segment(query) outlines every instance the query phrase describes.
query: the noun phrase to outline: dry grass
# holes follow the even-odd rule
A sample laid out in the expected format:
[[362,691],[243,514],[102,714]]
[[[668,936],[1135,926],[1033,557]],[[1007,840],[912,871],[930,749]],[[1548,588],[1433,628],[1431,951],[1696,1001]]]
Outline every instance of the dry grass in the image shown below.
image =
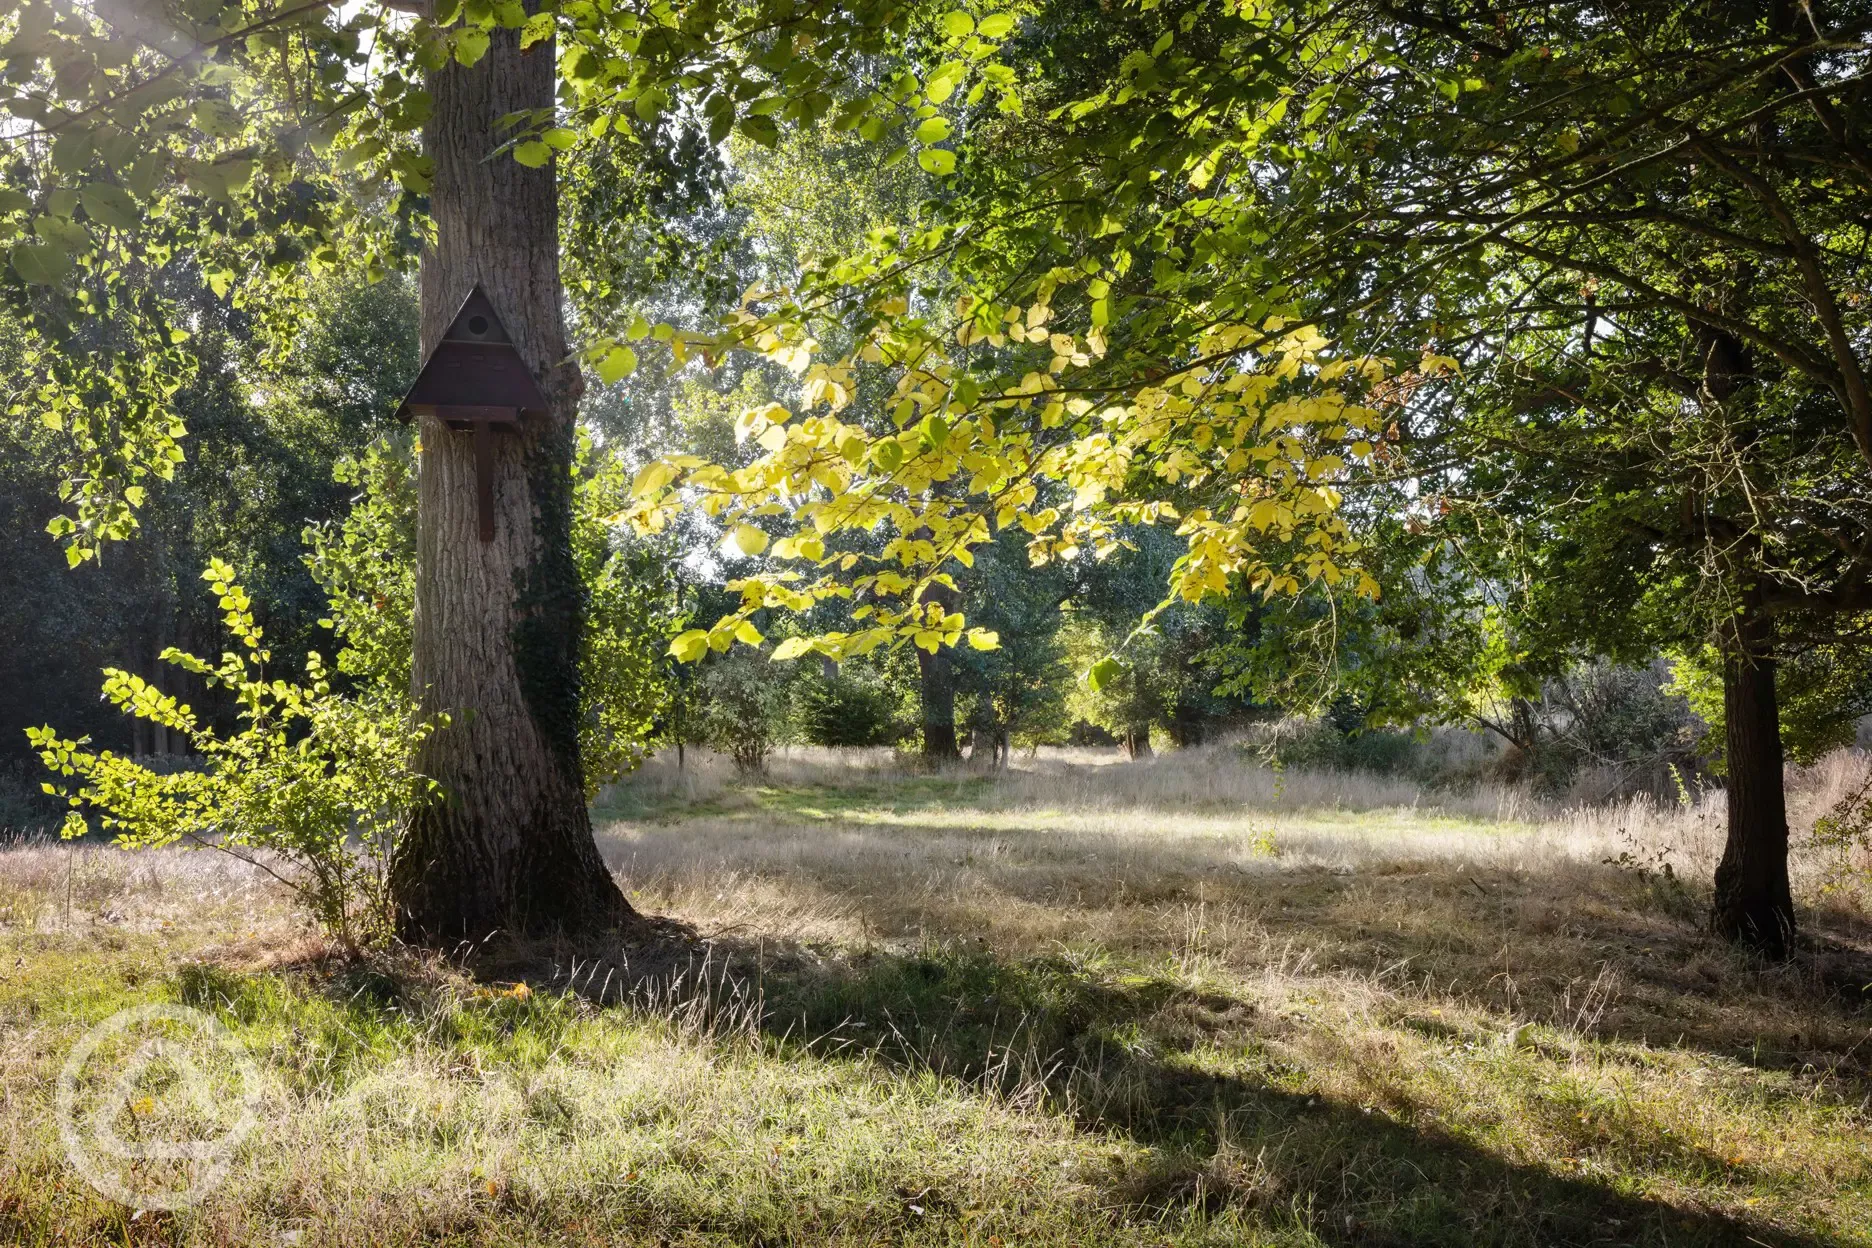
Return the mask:
[[[237,1243],[1048,1244],[1871,1244],[1872,931],[1849,899],[1819,897],[1820,860],[1798,860],[1809,948],[1791,966],[1762,966],[1704,938],[1697,922],[1722,828],[1716,801],[1550,810],[1506,790],[1443,797],[1382,777],[1266,772],[1219,748],[1128,766],[1103,753],[1047,752],[1004,777],[905,774],[887,755],[786,754],[757,785],[704,757],[680,775],[662,759],[600,803],[601,843],[641,909],[681,920],[693,935],[648,947],[509,950],[477,974],[412,956],[361,969],[324,963],[264,882],[213,858],[40,848],[0,852],[0,1038],[5,1039],[0,1241]],[[224,1188],[198,1212],[132,1223],[70,1180],[49,1122],[49,1079],[84,1023],[137,1000],[179,998],[219,1009],[267,1072],[266,1125]],[[1862,774],[1863,759],[1844,755],[1797,777],[1796,814],[1808,821]]]

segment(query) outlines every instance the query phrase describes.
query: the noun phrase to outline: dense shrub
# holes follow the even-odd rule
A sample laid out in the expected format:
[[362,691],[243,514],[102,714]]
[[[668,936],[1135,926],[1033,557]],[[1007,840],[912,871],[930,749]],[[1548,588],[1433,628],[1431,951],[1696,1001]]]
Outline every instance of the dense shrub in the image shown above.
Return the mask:
[[1700,744],[1707,730],[1689,703],[1673,689],[1662,666],[1626,667],[1602,661],[1580,666],[1545,686],[1536,719],[1538,728],[1527,778],[1546,790],[1563,793],[1584,779],[1588,782],[1584,796],[1594,799],[1643,792],[1669,797],[1683,777],[1705,769]]
[[1382,728],[1343,730],[1328,719],[1309,721],[1288,721],[1251,734],[1247,739],[1256,753],[1268,761],[1288,767],[1322,770],[1352,770],[1394,775],[1423,776],[1434,769],[1425,748],[1426,738],[1414,732]]
[[800,738],[812,744],[835,747],[862,747],[895,744],[903,732],[896,720],[897,700],[890,691],[875,681],[838,672],[802,678],[798,683],[796,715]]

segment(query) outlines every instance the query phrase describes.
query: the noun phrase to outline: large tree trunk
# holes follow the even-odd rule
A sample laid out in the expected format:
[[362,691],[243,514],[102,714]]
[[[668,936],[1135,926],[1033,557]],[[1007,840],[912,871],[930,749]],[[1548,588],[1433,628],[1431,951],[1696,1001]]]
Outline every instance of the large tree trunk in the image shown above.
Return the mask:
[[1788,875],[1788,835],[1783,775],[1783,752],[1778,721],[1772,620],[1751,607],[1738,616],[1722,638],[1726,741],[1728,833],[1724,853],[1716,872],[1711,930],[1776,958],[1787,955],[1796,926]]
[[916,653],[919,669],[922,724],[922,755],[925,760],[936,762],[950,761],[959,757],[955,720],[955,692],[952,659],[946,648],[931,653],[918,649]]
[[[941,763],[960,758],[955,721],[955,685],[953,659],[948,648],[938,648],[933,654],[918,648],[915,652],[919,668],[920,700],[922,723],[922,756],[927,761]],[[934,585],[926,592],[925,601],[937,603],[946,614],[956,610],[956,594],[943,585]]]
[[518,31],[496,29],[488,52],[472,68],[451,63],[427,78],[434,109],[424,137],[436,165],[430,200],[438,238],[421,265],[422,337],[425,355],[433,349],[471,288],[480,283],[551,404],[550,416],[530,420],[523,434],[494,436],[494,540],[479,540],[474,439],[426,417],[421,434],[413,683],[423,713],[448,712],[453,722],[426,742],[418,765],[446,789],[446,799],[415,814],[393,865],[392,880],[404,938],[435,942],[483,938],[495,931],[591,930],[618,925],[632,914],[596,849],[584,797],[577,734],[580,711],[578,657],[584,593],[569,544],[575,411],[584,381],[567,356],[561,310],[554,167],[531,169],[492,151],[506,136],[496,126],[504,115],[553,107],[556,77],[553,41],[520,50]]

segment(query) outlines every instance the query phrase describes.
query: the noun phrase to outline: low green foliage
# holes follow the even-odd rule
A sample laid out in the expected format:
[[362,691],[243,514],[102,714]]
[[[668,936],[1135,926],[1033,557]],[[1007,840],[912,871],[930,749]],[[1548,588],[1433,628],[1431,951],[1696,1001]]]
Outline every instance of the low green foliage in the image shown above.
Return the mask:
[[738,770],[749,774],[763,771],[769,752],[790,735],[790,687],[793,669],[773,666],[766,655],[748,650],[736,650],[712,657],[702,671],[699,681],[701,696],[697,725],[701,741],[732,757]]
[[334,691],[330,673],[317,652],[308,653],[303,684],[265,677],[270,656],[246,595],[230,566],[215,560],[203,575],[224,611],[224,623],[240,649],[225,651],[216,664],[171,647],[160,657],[233,694],[241,731],[223,736],[185,705],[130,672],[107,668],[103,695],[121,710],[179,733],[202,766],[163,772],[108,750],[96,752],[46,726],[28,733],[46,766],[77,786],[48,782],[45,790],[69,801],[66,836],[86,833],[85,808],[101,812],[101,822],[125,847],[152,847],[180,843],[211,846],[257,862],[286,882],[315,921],[348,951],[369,947],[389,936],[391,919],[384,871],[407,809],[436,795],[435,785],[410,768],[416,745],[447,720],[417,722],[410,704],[378,690],[356,698]]
[[834,747],[862,747],[894,744],[904,733],[896,718],[897,700],[880,681],[838,672],[815,679],[800,680],[795,712],[802,738],[813,744]]
[[[579,743],[588,796],[637,767],[666,729],[677,690],[665,646],[682,619],[675,560],[668,544],[639,539],[609,522],[628,497],[629,479],[616,455],[582,438],[574,471],[573,555],[587,596],[580,655],[582,698]],[[321,621],[343,640],[335,665],[359,690],[383,697],[400,697],[411,681],[417,504],[415,447],[406,435],[381,438],[359,455],[339,461],[336,479],[359,488],[350,512],[340,521],[306,529],[306,564],[329,599],[328,617]]]
[[[1777,697],[1783,747],[1791,762],[1810,764],[1832,750],[1853,744],[1858,720],[1872,711],[1872,656],[1864,645],[1855,640],[1802,648],[1777,664]],[[1720,657],[1714,646],[1704,646],[1673,655],[1669,691],[1683,697],[1708,729],[1699,745],[1717,776],[1726,772],[1723,756],[1726,719]]]
[[671,670],[673,664],[666,652],[669,638],[687,619],[681,604],[676,551],[671,542],[640,539],[609,523],[609,517],[625,506],[630,480],[617,456],[582,439],[575,471],[573,530],[574,556],[587,592],[587,610],[580,655],[582,702],[579,742],[588,797],[635,769],[671,728],[682,692]]
[[415,529],[417,482],[414,446],[408,435],[395,435],[374,441],[361,455],[340,459],[333,472],[336,480],[359,490],[343,520],[308,527],[303,534],[308,551],[303,560],[328,599],[328,615],[319,623],[335,631],[343,643],[336,657],[336,669],[365,689],[384,695],[409,689],[415,590]]

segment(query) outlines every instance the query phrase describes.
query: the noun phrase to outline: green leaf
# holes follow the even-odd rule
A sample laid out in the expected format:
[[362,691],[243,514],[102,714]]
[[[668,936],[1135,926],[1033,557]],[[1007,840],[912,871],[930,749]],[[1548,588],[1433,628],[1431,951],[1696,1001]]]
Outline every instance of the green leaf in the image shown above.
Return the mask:
[[779,138],[778,124],[770,117],[763,115],[751,115],[742,118],[734,128],[751,140],[770,149],[777,146]]
[[464,66],[471,66],[477,63],[486,53],[490,45],[490,36],[488,31],[478,28],[465,28],[454,33],[454,49],[455,59]]
[[930,74],[925,86],[925,95],[931,103],[940,104],[953,94],[967,71],[961,62],[951,61],[940,66]]
[[925,119],[916,127],[915,136],[920,143],[933,144],[948,138],[953,130],[951,123],[945,118],[939,116]]
[[576,84],[595,82],[601,75],[603,66],[601,60],[589,50],[579,46],[567,55],[564,62],[564,76]]
[[999,645],[999,638],[998,633],[992,630],[978,628],[969,630],[967,637],[970,646],[974,649],[984,651],[996,649]]
[[9,189],[0,188],[0,215],[30,208],[31,204],[30,198],[21,192]]
[[52,246],[43,244],[21,244],[14,247],[12,253],[12,266],[22,279],[33,285],[55,285],[71,271],[71,261],[64,251]]
[[985,39],[1001,39],[1012,31],[1015,25],[1015,19],[1011,14],[997,13],[982,19],[977,28],[979,34]]
[[571,149],[576,143],[578,136],[573,130],[562,127],[554,127],[544,132],[540,137],[545,144],[554,149],[562,151]]
[[939,21],[944,33],[953,38],[963,38],[975,32],[975,22],[969,14],[960,10],[947,12]]
[[123,230],[133,229],[140,221],[141,215],[134,200],[123,189],[94,182],[83,189],[81,197],[85,209],[91,218],[108,227]]
[[635,372],[638,361],[635,352],[628,347],[614,343],[611,348],[596,361],[596,368],[602,381],[607,385],[614,384]]
[[[532,14],[526,21],[522,30],[521,41],[522,50],[529,48],[534,44],[552,36],[555,29],[553,14],[546,12]],[[573,77],[568,69],[567,77]]]
[[735,638],[745,644],[757,646],[765,640],[764,636],[751,621],[743,620],[736,627],[734,633]]
[[936,176],[948,176],[954,172],[956,165],[956,157],[952,151],[938,148],[926,148],[918,153],[917,160],[920,167],[926,172]]
[[69,173],[79,171],[88,163],[93,152],[92,134],[88,129],[78,128],[67,133],[54,142],[52,150],[53,165],[60,171]]
[[517,145],[513,150],[514,159],[526,167],[537,168],[545,166],[552,158],[553,149],[546,143],[536,140],[532,140]]
[[1124,673],[1125,667],[1117,658],[1107,657],[1094,664],[1086,674],[1086,683],[1092,691],[1097,692]]

